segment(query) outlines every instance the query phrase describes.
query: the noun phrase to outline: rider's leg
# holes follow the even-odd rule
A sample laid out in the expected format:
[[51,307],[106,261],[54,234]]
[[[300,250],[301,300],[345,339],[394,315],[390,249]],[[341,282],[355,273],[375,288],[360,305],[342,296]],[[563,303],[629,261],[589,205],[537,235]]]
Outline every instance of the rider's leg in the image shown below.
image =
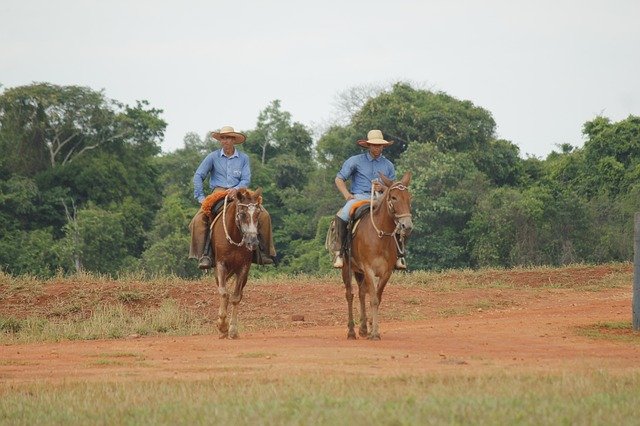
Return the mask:
[[339,211],[336,216],[335,221],[337,240],[336,244],[333,248],[335,257],[333,267],[341,269],[344,263],[343,256],[343,250],[347,234],[347,224],[349,220],[350,212],[351,208],[357,201],[361,200],[368,199],[367,194],[356,194],[353,198],[347,201],[343,207]]
[[261,264],[274,264],[276,261],[276,252],[273,240],[270,214],[263,208],[258,217],[258,232],[259,236],[261,253],[259,254],[258,259],[261,259]]
[[347,232],[347,222],[342,219],[337,215],[334,220],[335,221],[336,239],[336,246],[334,246],[334,253],[335,257],[333,265],[334,268],[342,268],[344,264],[343,255],[343,250],[346,242]]
[[210,232],[208,218],[201,209],[193,218],[189,225],[191,233],[191,240],[189,258],[195,258],[199,260],[198,267],[201,269],[209,269],[212,265],[212,261],[210,253],[210,242],[207,234]]

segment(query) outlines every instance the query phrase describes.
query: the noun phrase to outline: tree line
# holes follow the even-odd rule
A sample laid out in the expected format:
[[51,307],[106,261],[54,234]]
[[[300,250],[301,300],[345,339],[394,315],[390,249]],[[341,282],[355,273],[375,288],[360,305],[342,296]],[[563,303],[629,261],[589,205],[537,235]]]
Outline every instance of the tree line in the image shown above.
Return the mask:
[[[640,209],[640,117],[632,116],[615,123],[600,115],[583,124],[584,147],[563,144],[545,158],[523,157],[513,142],[495,137],[496,124],[490,112],[468,100],[459,100],[445,93],[419,89],[404,81],[380,88],[355,87],[342,94],[343,120],[327,128],[315,142],[310,128],[296,121],[276,99],[259,112],[254,129],[243,129],[248,139],[240,148],[250,156],[252,165],[252,188],[263,187],[264,203],[272,215],[275,243],[281,259],[278,272],[321,274],[331,271],[331,260],[323,242],[331,219],[343,202],[332,181],[345,158],[362,151],[355,142],[376,127],[395,143],[383,152],[396,166],[398,173],[413,171],[411,188],[415,229],[408,243],[409,269],[442,270],[452,268],[503,267],[629,261],[633,255],[633,214]],[[189,241],[188,223],[199,207],[193,198],[192,176],[204,155],[219,146],[209,135],[186,134],[181,149],[163,154],[160,148],[166,126],[161,110],[142,100],[132,106],[107,98],[103,92],[84,87],[36,83],[4,90],[0,96],[0,269],[6,273],[45,276],[82,271],[110,274],[140,272],[194,277],[202,274],[187,257]],[[255,274],[273,274],[272,267],[255,267]]]

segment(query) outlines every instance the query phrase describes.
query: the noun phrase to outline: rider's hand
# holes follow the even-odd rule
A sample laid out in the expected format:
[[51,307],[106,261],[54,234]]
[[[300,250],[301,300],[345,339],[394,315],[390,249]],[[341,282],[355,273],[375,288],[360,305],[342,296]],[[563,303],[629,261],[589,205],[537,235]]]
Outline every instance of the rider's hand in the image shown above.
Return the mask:
[[231,199],[233,199],[235,198],[237,193],[237,189],[235,188],[231,188],[229,189],[228,190],[227,197]]

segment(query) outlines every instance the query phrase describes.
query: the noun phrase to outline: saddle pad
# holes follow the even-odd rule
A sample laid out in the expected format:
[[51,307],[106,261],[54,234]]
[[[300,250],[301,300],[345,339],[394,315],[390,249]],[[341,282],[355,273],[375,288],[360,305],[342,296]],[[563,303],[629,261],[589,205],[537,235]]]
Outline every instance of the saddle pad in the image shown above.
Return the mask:
[[359,208],[365,205],[367,205],[371,202],[368,200],[361,200],[357,201],[351,206],[349,214],[350,218],[354,218],[356,211]]
[[215,213],[213,211],[216,204],[223,200],[226,195],[228,194],[228,190],[224,191],[220,191],[214,192],[206,197],[201,206],[201,208],[206,215],[211,219],[212,219]]

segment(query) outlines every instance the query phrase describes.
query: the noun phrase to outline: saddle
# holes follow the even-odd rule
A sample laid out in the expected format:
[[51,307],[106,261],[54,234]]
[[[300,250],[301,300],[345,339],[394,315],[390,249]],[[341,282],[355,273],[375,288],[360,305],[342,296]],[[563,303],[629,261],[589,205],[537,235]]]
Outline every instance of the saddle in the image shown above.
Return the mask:
[[[206,197],[201,206],[204,214],[208,217],[210,225],[209,226],[210,231],[212,231],[215,224],[221,216],[225,197],[228,193],[228,189],[227,191],[218,191],[211,194]],[[252,253],[252,263],[260,265],[270,264],[274,261],[262,253],[266,251],[262,239],[260,239],[260,247]],[[207,233],[206,242],[206,254],[210,255],[215,264],[215,254],[211,242],[211,237],[210,233]]]
[[361,218],[365,213],[369,211],[369,207],[370,201],[368,200],[361,200],[356,202],[352,205],[349,213],[350,221],[354,222]]
[[201,206],[204,213],[208,218],[211,223],[214,217],[219,213],[223,206],[225,197],[228,193],[228,191],[217,191],[207,196],[203,202]]

